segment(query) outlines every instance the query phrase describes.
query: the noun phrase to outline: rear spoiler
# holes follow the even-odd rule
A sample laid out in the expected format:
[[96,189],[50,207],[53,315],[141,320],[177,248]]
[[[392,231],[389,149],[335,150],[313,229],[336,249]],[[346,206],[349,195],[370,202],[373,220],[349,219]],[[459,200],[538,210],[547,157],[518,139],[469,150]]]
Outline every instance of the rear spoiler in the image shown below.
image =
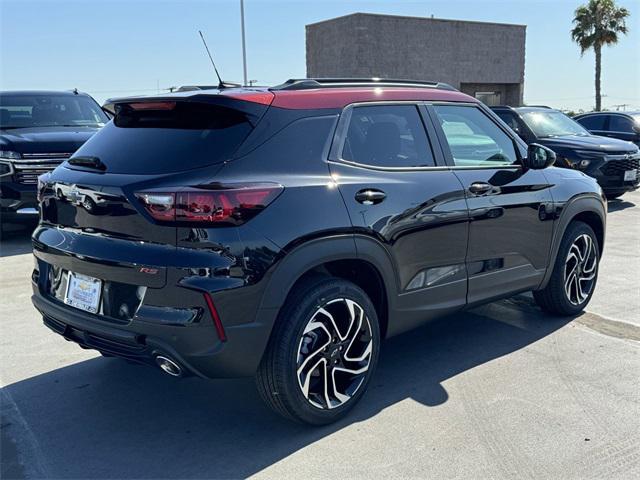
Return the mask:
[[175,93],[164,95],[141,97],[128,97],[109,99],[105,102],[102,108],[113,116],[117,115],[119,106],[130,104],[174,102],[183,103],[181,102],[196,103],[224,107],[236,110],[245,114],[252,125],[256,125],[274,99],[274,93],[265,90],[230,89],[222,91],[216,89],[205,91],[201,90]]

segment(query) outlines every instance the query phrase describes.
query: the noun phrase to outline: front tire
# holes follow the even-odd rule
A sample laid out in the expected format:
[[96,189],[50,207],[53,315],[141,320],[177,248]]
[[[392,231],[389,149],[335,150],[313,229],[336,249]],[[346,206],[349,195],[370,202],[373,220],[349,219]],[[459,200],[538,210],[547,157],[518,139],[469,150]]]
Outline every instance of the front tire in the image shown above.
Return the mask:
[[534,297],[539,306],[545,311],[552,314],[564,316],[572,316],[581,312],[590,301],[596,286],[599,265],[600,249],[596,235],[590,226],[580,221],[576,221],[569,224],[561,243],[550,280],[544,289],[533,292]]
[[294,288],[281,310],[266,352],[257,372],[256,383],[263,400],[275,411],[285,417],[299,422],[317,425],[332,423],[345,416],[362,397],[374,372],[377,362],[380,343],[379,325],[376,311],[366,293],[356,285],[346,280],[325,276],[317,276],[305,280]]

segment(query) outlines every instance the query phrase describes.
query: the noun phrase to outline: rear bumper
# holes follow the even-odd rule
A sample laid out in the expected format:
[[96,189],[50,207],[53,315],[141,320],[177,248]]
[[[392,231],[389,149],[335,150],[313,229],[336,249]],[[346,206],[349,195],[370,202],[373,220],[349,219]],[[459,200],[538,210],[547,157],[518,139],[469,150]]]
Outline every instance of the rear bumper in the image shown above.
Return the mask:
[[[234,260],[216,250],[180,249],[170,246],[145,244],[41,226],[34,231],[33,240],[36,267],[32,277],[33,291],[32,302],[42,315],[46,325],[55,332],[84,347],[147,364],[156,365],[155,357],[161,355],[171,358],[190,374],[210,378],[250,376],[255,373],[267,344],[277,311],[259,307],[263,286],[259,284],[249,284],[240,277],[231,277],[225,267],[217,275],[216,266],[226,267]],[[64,304],[69,271],[103,280],[98,313],[86,312]],[[219,335],[204,294],[210,294],[224,329],[224,337]]]
[[33,304],[43,317],[44,324],[53,331],[68,340],[77,343],[84,348],[94,349],[107,354],[150,365],[156,366],[155,356],[162,355],[170,358],[180,365],[186,375],[193,375],[205,378],[221,378],[250,376],[254,374],[261,359],[271,328],[271,317],[277,312],[263,311],[258,321],[226,329],[227,341],[222,343],[217,337],[213,326],[182,327],[160,326],[132,322],[126,326],[117,326],[98,320],[96,315],[88,314],[45,297],[39,293],[36,286],[32,300]]

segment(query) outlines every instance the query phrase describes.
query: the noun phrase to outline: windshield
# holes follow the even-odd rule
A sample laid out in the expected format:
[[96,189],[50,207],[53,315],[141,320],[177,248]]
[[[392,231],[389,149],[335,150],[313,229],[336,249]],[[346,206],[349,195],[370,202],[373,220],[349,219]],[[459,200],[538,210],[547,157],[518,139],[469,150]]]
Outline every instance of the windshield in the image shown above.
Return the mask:
[[550,110],[548,111],[533,111],[524,113],[521,115],[526,124],[534,133],[537,137],[546,137],[570,135],[589,135],[589,132],[576,122],[561,112]]
[[108,118],[98,105],[92,98],[82,95],[21,95],[1,94],[0,99],[0,128],[18,128],[60,126],[101,126],[108,122]]

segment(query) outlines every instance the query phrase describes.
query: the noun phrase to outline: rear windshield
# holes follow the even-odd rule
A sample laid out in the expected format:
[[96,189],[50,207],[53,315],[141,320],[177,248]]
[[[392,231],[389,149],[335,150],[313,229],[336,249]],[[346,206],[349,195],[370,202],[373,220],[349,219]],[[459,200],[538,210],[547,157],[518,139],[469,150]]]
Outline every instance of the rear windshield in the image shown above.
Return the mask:
[[95,135],[76,152],[75,156],[97,156],[106,167],[107,173],[150,174],[167,173],[187,170],[223,162],[230,158],[252,129],[246,115],[232,108],[183,102],[158,104],[156,109],[146,109],[136,110],[128,106],[119,107],[114,119]]
[[4,129],[39,127],[66,126],[72,127],[83,126],[103,126],[108,120],[107,116],[93,99],[84,95],[58,95],[44,94],[22,95],[2,94],[0,98],[0,127]]

